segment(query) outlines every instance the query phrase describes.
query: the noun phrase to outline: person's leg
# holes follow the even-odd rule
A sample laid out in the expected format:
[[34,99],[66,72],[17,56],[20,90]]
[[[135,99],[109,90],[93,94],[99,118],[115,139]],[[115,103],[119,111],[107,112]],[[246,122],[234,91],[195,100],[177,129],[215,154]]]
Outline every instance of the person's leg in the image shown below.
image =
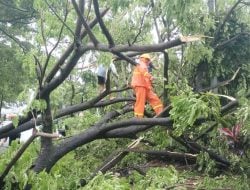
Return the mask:
[[163,111],[163,105],[159,97],[151,90],[147,90],[146,97],[147,100],[155,112],[157,116],[158,115]]
[[100,93],[102,93],[105,89],[105,78],[101,76],[97,76],[98,78],[99,92]]
[[134,113],[135,117],[139,118],[143,118],[144,114],[144,108],[146,100],[146,88],[144,87],[135,87],[134,89],[136,97],[136,101],[134,107]]

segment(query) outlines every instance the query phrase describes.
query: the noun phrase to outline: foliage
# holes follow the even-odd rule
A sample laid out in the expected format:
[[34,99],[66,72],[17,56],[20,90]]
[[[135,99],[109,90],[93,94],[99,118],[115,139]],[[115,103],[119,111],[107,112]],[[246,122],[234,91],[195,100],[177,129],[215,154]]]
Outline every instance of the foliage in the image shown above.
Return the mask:
[[179,178],[179,175],[177,171],[174,167],[170,165],[169,167],[165,168],[153,168],[149,169],[146,176],[144,177],[135,172],[129,177],[133,182],[135,190],[136,189],[140,188],[143,189],[163,189],[172,185],[178,182]]
[[110,173],[108,173],[104,175],[100,173],[92,179],[90,183],[88,183],[86,187],[82,188],[83,189],[91,189],[95,190],[108,189],[112,189],[117,190],[121,189],[128,190],[130,189],[130,185],[129,184],[125,178],[119,178],[116,176]]
[[[79,187],[79,177],[83,175],[84,174],[84,170],[80,169],[82,168],[82,163],[78,161],[75,160],[74,155],[72,152],[71,154],[69,154],[65,157],[54,167],[53,168],[50,174],[49,174],[44,171],[38,174],[38,175],[32,172],[29,173],[29,176],[28,183],[32,185],[32,188],[39,189],[66,189],[75,189]],[[70,179],[69,177],[70,174]]]
[[154,127],[153,129],[149,131],[144,135],[145,139],[147,139],[151,142],[155,143],[156,144],[154,148],[154,149],[158,149],[161,150],[167,147],[171,147],[173,144],[174,143],[171,137],[169,137],[168,132],[167,130],[162,130],[162,128],[160,127]]
[[18,95],[25,87],[25,83],[28,79],[24,69],[22,68],[23,64],[21,60],[25,57],[23,56],[15,46],[12,47],[8,45],[2,44],[0,46],[0,53],[1,57],[0,60],[1,64],[0,71],[0,101],[3,101],[3,104],[13,103],[17,103],[16,100],[18,96]]
[[[29,24],[32,23],[33,19],[35,19],[37,15],[35,10],[33,7],[33,0],[21,0],[15,1],[11,0],[13,1],[1,1],[0,6],[0,29],[1,39],[0,41],[5,44],[15,44],[15,43],[24,50],[27,50],[32,47],[27,36],[28,32],[31,32],[32,30]],[[23,40],[18,39],[22,36]]]
[[[176,38],[178,34],[189,35],[199,34],[206,36],[201,41],[191,43],[168,51],[170,59],[168,88],[172,107],[169,115],[174,122],[174,134],[179,136],[184,134],[192,138],[200,135],[203,129],[209,128],[211,124],[218,123],[215,129],[219,127],[230,127],[240,121],[243,125],[241,133],[247,143],[249,135],[249,100],[240,100],[240,109],[233,113],[221,118],[220,111],[221,105],[228,101],[220,101],[216,95],[211,93],[195,93],[192,86],[197,75],[196,70],[201,63],[205,64],[203,78],[206,85],[210,87],[210,79],[216,75],[220,81],[229,79],[240,66],[240,73],[232,83],[219,89],[224,94],[235,96],[238,91],[246,93],[250,85],[249,42],[249,7],[244,5],[232,13],[219,33],[219,39],[214,42],[215,32],[222,22],[226,14],[225,8],[231,7],[236,1],[232,0],[227,0],[216,1],[216,12],[210,12],[205,1],[195,0],[154,1],[154,6],[147,0],[112,0],[108,1],[99,1],[101,9],[109,7],[109,12],[103,19],[116,44],[122,45],[145,44],[152,44],[158,41],[165,42]],[[70,43],[75,41],[74,31],[77,16],[70,1],[63,1],[21,0],[11,1],[1,1],[0,22],[1,45],[0,92],[6,102],[13,102],[21,91],[20,100],[29,99],[31,89],[38,89],[37,72],[37,65],[34,60],[34,56],[38,58],[42,67],[47,63],[46,76]],[[52,169],[49,174],[44,171],[37,174],[29,172],[38,151],[39,143],[34,142],[15,165],[5,180],[6,188],[10,188],[15,182],[22,190],[28,182],[35,189],[79,189],[79,181],[88,178],[91,174],[113,151],[124,148],[129,143],[129,139],[109,139],[95,141],[78,148],[64,156]],[[154,189],[175,188],[176,184],[184,184],[187,177],[192,174],[183,175],[172,166],[166,168],[150,168],[145,177],[133,171],[128,178],[120,177],[113,173],[99,174],[92,179],[83,189]],[[223,176],[221,180],[213,179],[207,176],[198,180],[198,188],[222,188],[226,185],[240,189],[248,189],[246,176],[249,172],[247,158],[233,153],[227,143],[219,134],[217,130],[212,130],[197,142],[216,150],[219,154],[223,155],[232,162],[231,172],[238,172],[242,177]],[[81,72],[74,70],[63,83],[50,96],[53,116],[57,115],[57,111],[70,105],[81,103],[91,99],[97,95],[96,78],[92,72]],[[106,113],[113,110],[119,110],[122,103],[101,108],[87,110],[69,117],[57,119],[53,125],[53,129],[70,127],[67,132],[69,136],[81,133],[103,118]],[[155,149],[173,148],[178,151],[184,149],[171,139],[166,131],[159,127],[143,134],[145,138],[157,144]],[[204,174],[219,174],[215,163],[206,152],[201,152],[197,158],[198,170]],[[101,52],[98,48],[98,52],[91,52],[82,56],[81,60],[84,64],[87,60],[108,65],[112,57],[111,52]],[[139,156],[135,153],[129,153],[117,167],[126,167],[147,162],[143,155]],[[5,154],[0,155],[0,172],[4,167],[20,146],[14,143]],[[124,61],[118,61],[119,84],[127,84],[129,76]],[[92,31],[100,42],[106,43],[107,39],[97,25]],[[154,75],[160,78],[154,86],[159,93],[162,88],[162,66],[158,71],[154,71]],[[45,110],[45,102],[36,100],[31,103],[31,109]],[[48,60],[48,53],[59,38],[60,31],[63,27],[58,47]],[[93,7],[89,7],[92,9],[84,12],[87,22],[94,18]],[[27,52],[24,56],[13,42],[26,47]],[[197,119],[208,119],[213,121],[196,126]],[[83,47],[91,41],[88,36],[81,41]],[[156,24],[157,22],[161,40],[156,37]],[[238,133],[232,133],[233,140],[239,140]],[[158,58],[158,63],[162,61],[161,55],[155,54]],[[61,140],[52,142],[56,146]],[[123,119],[132,115],[122,115]],[[22,39],[23,43],[13,38]],[[230,42],[225,44],[228,40],[236,38]],[[61,22],[67,16],[65,23]],[[93,1],[86,1],[86,8],[88,3]]]
[[45,110],[47,105],[45,101],[43,100],[34,100],[31,105],[31,109],[30,107],[31,111],[32,109],[44,111]]
[[220,115],[220,104],[217,96],[213,94],[209,93],[206,93],[199,95],[192,92],[187,92],[180,95],[172,97],[171,99],[172,107],[173,107],[170,112],[170,116],[174,121],[175,134],[179,136],[186,130],[191,128],[194,124],[197,119],[200,118],[210,118],[219,119]]
[[206,173],[212,174],[216,174],[217,170],[215,161],[211,159],[210,158],[209,154],[206,152],[201,152],[198,156],[197,160],[198,168],[197,170],[200,171],[202,171]]
[[199,183],[197,187],[198,189],[203,188],[205,188],[209,190],[223,188],[232,188],[241,190],[248,189],[249,187],[248,179],[244,176],[220,176],[215,178],[211,178],[207,176]]
[[112,174],[108,173],[104,175],[102,174],[97,175],[84,189],[103,189],[104,187],[108,189],[120,189],[125,190],[133,188],[136,189],[146,189],[150,190],[157,189],[162,189],[165,187],[170,186],[174,184],[178,181],[178,172],[174,169],[175,168],[171,166],[167,168],[155,168],[149,169],[149,170],[146,176],[142,176],[135,172],[134,171],[128,179],[124,178],[125,177],[119,178],[117,177]]
[[67,126],[70,128],[66,131],[68,131],[69,135],[73,135],[74,134],[79,133],[79,131],[83,131],[85,130],[97,120],[101,118],[100,117],[98,114],[93,114],[93,112],[89,111],[85,111],[87,112],[81,113],[77,116],[73,117],[69,117],[62,121],[60,120],[57,121],[58,128],[63,128],[63,126]]
[[[181,171],[177,171],[174,166],[170,166],[161,168],[150,168],[147,172],[146,176],[141,175],[135,171],[130,172],[128,177],[121,177],[115,173],[108,173],[104,174],[98,173],[92,180],[88,181],[88,176],[90,176],[93,170],[101,164],[103,159],[109,155],[108,150],[116,150],[120,146],[124,146],[126,143],[118,146],[114,144],[119,143],[119,141],[96,141],[75,151],[68,154],[55,165],[49,174],[43,171],[38,174],[31,172],[27,172],[28,167],[34,160],[37,150],[37,142],[33,144],[25,153],[18,162],[6,180],[7,184],[6,189],[13,187],[13,182],[17,182],[21,190],[28,183],[32,185],[32,188],[39,189],[46,189],[50,190],[57,189],[65,189],[65,190],[78,188],[83,189],[103,189],[104,187],[107,189],[118,189],[125,190],[133,188],[136,189],[164,189],[170,187],[179,186],[185,188],[186,185],[190,185],[189,178],[195,178],[194,187],[201,188],[210,189],[222,187],[237,187],[237,189],[247,189],[248,185],[246,176],[238,176],[222,175],[215,178],[208,175],[205,173],[202,178],[199,173]],[[199,165],[203,172],[207,172],[210,174],[214,174],[215,170],[214,163],[206,153],[201,153],[199,157]],[[18,144],[14,143],[10,150],[1,156],[1,171],[9,160],[9,158],[13,157],[13,149],[17,150],[19,146]],[[135,155],[129,158],[118,166],[128,166],[136,164],[135,159],[139,159]],[[85,183],[86,180],[88,182],[86,186],[80,187],[80,183]],[[19,174],[17,176],[18,171],[23,171]],[[8,154],[12,152],[12,156]],[[106,147],[101,149],[100,147]]]
[[[5,183],[5,188],[10,190],[14,183],[18,184],[19,188],[22,189],[24,188],[29,179],[29,174],[28,176],[27,171],[34,161],[37,155],[37,148],[39,144],[38,141],[34,141],[36,142],[32,143],[15,165],[11,170],[7,177],[5,179],[6,185]],[[10,147],[5,152],[0,155],[0,161],[1,159],[0,166],[0,171],[2,172],[5,168],[6,166],[14,156],[18,150],[21,146],[17,141],[13,141]]]

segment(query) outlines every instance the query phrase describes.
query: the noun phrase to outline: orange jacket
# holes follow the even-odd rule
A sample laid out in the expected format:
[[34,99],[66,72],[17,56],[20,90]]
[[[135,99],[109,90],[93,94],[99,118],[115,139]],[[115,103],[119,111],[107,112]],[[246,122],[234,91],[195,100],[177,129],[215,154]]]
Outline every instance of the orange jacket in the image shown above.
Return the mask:
[[131,85],[132,88],[139,86],[144,87],[150,89],[152,88],[151,79],[152,81],[152,75],[148,72],[148,68],[146,64],[142,62],[138,64],[137,65],[134,70],[133,73]]

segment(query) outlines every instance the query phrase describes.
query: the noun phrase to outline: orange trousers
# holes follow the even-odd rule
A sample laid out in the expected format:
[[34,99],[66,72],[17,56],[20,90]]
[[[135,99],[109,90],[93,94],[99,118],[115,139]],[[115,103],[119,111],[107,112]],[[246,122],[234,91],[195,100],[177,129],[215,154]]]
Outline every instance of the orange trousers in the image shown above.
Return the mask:
[[157,115],[162,112],[163,108],[163,105],[161,101],[157,95],[150,89],[148,89],[144,87],[139,86],[133,88],[135,92],[136,97],[136,101],[134,107],[134,113],[135,117],[141,118],[144,116],[144,112],[145,106],[146,101],[148,101],[151,106]]

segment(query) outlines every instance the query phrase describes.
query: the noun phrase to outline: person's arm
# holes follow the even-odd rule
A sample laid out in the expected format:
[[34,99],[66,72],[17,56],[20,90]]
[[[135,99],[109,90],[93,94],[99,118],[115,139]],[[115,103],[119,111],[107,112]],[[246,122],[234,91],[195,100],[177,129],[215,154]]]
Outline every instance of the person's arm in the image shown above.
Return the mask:
[[152,75],[150,74],[146,68],[140,68],[140,72],[141,72],[145,81],[146,87],[150,89],[152,88]]
[[118,78],[119,76],[117,72],[117,70],[113,62],[114,61],[111,61],[110,66],[110,68],[113,74]]
[[151,74],[147,72],[146,72],[144,76],[145,76],[145,79],[147,87],[150,89],[152,88],[152,82],[153,78]]

